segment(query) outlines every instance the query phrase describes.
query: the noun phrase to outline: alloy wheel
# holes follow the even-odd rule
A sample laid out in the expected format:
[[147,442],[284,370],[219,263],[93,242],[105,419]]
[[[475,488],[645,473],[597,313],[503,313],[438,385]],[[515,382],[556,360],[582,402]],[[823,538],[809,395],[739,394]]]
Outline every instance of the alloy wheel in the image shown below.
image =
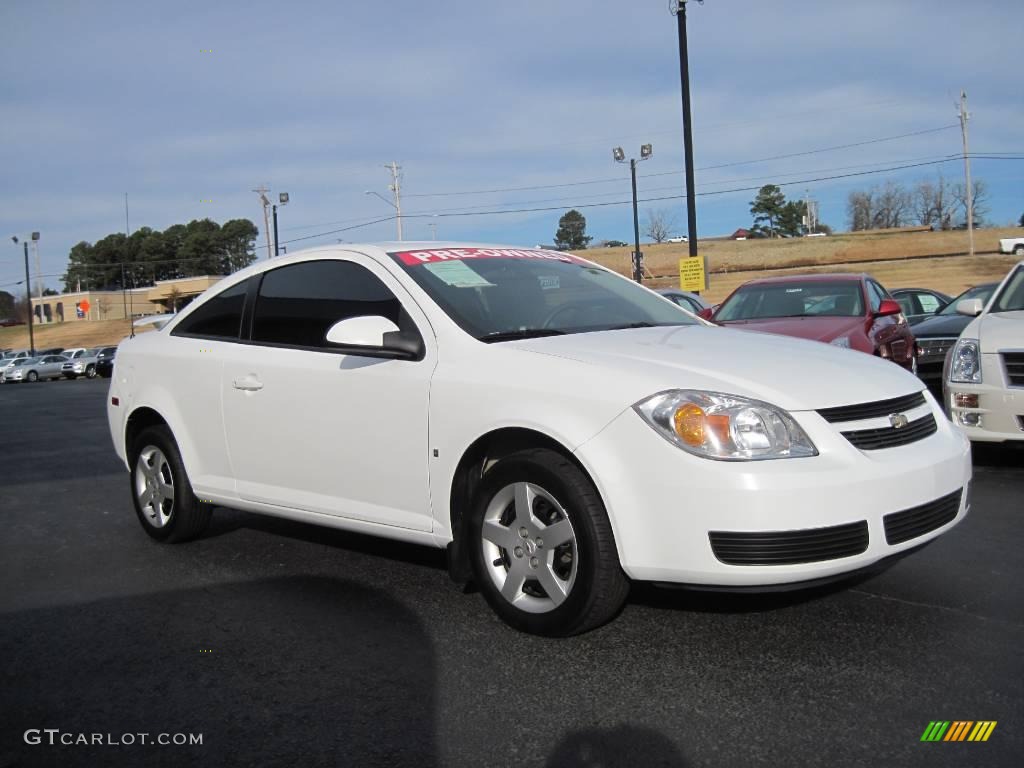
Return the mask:
[[167,459],[163,452],[155,446],[149,445],[140,452],[136,467],[135,490],[139,505],[147,522],[155,528],[162,528],[167,524],[173,511],[175,495],[173,474]]

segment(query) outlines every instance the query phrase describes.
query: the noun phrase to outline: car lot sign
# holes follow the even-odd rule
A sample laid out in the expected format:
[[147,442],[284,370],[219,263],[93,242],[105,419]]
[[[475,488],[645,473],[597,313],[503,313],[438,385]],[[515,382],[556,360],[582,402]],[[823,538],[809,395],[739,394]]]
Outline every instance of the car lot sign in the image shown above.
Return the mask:
[[705,280],[703,258],[699,256],[684,258],[679,260],[679,268],[680,286],[681,290],[693,292],[705,291]]

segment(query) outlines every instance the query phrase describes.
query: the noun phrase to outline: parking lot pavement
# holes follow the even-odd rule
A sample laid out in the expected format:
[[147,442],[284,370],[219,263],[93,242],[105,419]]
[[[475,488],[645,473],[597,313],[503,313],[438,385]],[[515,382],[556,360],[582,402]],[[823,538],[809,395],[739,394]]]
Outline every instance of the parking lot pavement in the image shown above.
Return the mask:
[[[1017,765],[1024,748],[1024,608],[1018,587],[1024,578],[1020,526],[1024,481],[1021,454],[987,450],[976,468],[973,512],[955,531],[874,578],[808,593],[771,596],[705,595],[638,585],[617,621],[582,637],[555,641],[518,634],[499,623],[477,594],[463,594],[448,581],[441,552],[220,509],[207,536],[191,544],[163,547],[149,541],[134,518],[124,470],[113,454],[103,412],[107,382],[80,380],[0,387],[0,422],[3,426],[0,642],[4,670],[0,712],[0,765],[107,765],[726,766],[770,765],[975,766]],[[987,743],[924,743],[921,734],[932,720],[998,721]],[[128,744],[124,734],[202,734],[201,746]],[[120,745],[58,745],[64,734],[97,734]],[[29,729],[58,729],[57,745],[25,743]]]

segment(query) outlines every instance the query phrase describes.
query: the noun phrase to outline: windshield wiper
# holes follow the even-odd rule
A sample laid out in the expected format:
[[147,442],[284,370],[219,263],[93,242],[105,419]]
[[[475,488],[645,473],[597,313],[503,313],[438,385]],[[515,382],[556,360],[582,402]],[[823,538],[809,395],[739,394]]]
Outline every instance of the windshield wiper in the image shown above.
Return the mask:
[[565,335],[566,332],[561,330],[548,328],[534,328],[532,329],[523,329],[511,331],[500,331],[488,333],[478,337],[479,340],[487,343],[560,335]]

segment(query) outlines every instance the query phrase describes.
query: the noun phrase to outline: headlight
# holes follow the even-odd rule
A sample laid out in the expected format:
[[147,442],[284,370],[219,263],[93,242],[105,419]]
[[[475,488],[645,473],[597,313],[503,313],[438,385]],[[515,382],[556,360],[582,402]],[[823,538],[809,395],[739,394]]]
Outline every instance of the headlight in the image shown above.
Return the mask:
[[843,336],[832,340],[829,344],[833,346],[849,349],[851,348],[850,340],[848,336]]
[[673,390],[657,394],[634,405],[634,410],[661,435],[670,442],[692,454],[712,459],[740,461],[814,456],[818,453],[812,442],[788,413],[767,403],[738,396],[719,393],[688,390]]
[[978,384],[982,383],[982,377],[979,344],[977,339],[960,338],[952,350],[949,377],[950,383],[963,383]]

